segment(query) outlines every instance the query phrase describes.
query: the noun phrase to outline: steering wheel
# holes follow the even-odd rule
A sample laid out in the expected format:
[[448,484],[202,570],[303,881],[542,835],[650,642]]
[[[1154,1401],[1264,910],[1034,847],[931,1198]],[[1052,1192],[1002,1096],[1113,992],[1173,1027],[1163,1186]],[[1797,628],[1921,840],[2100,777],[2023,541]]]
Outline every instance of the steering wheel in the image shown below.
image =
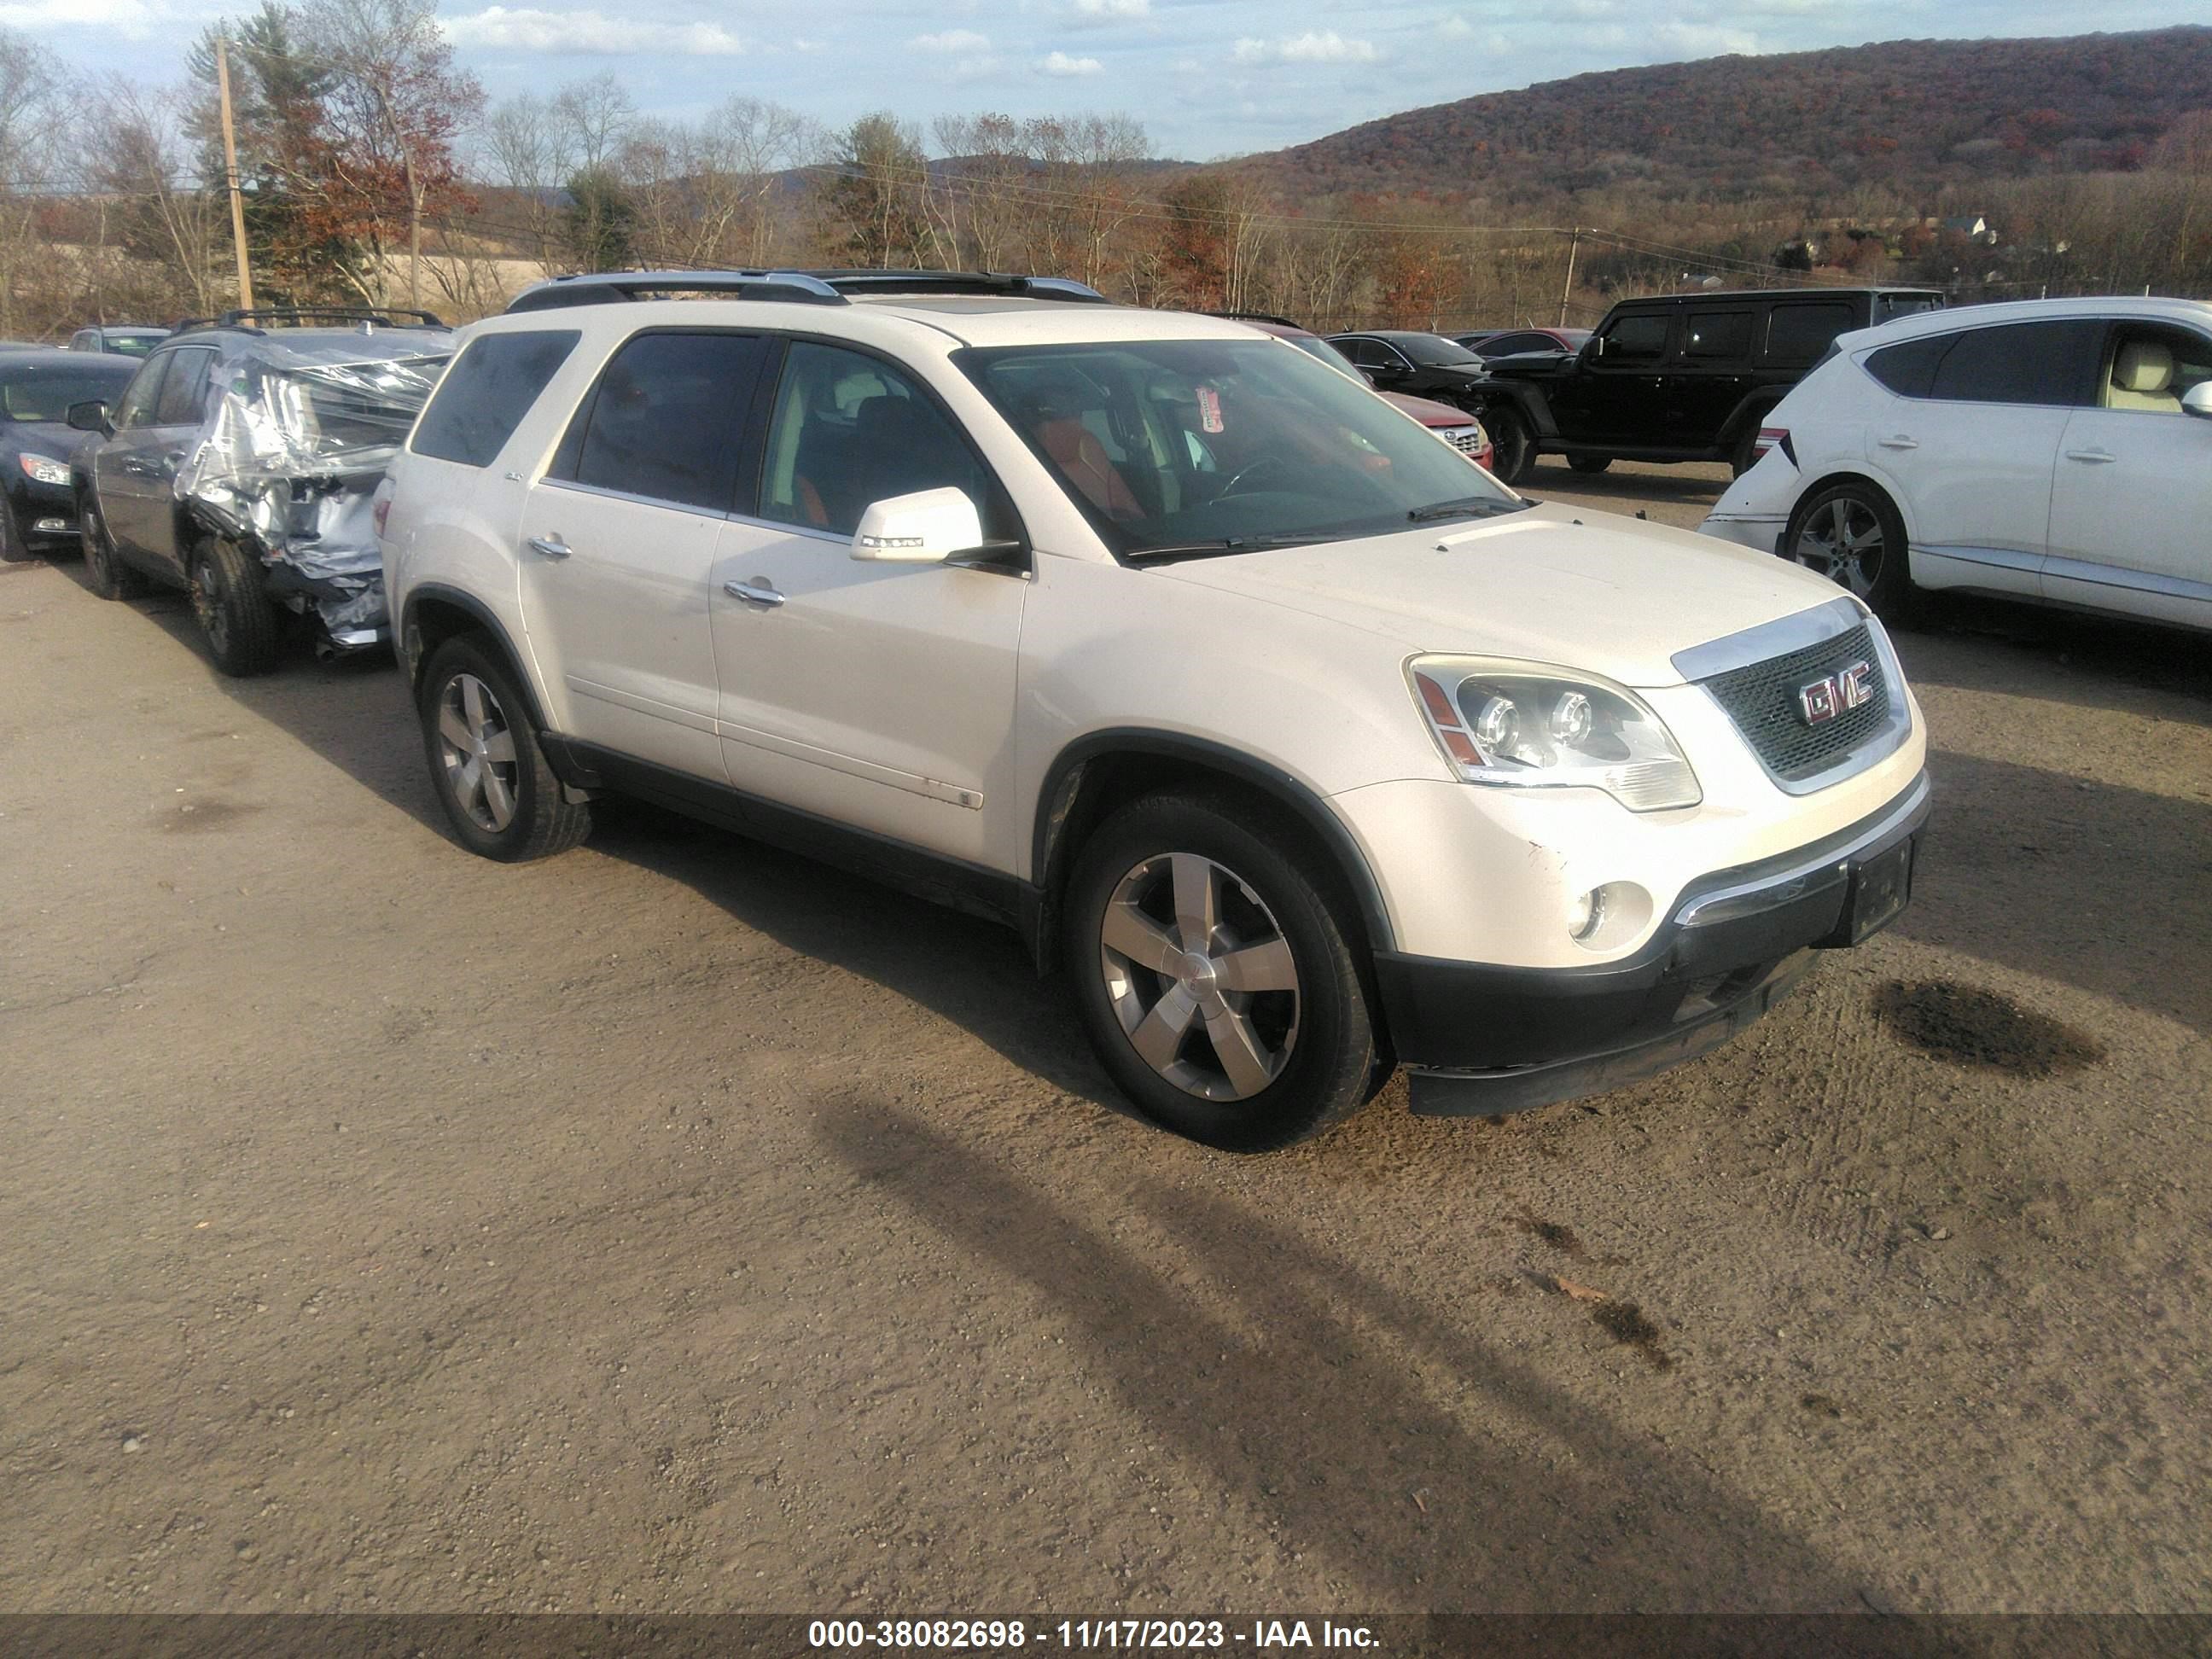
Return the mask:
[[1272,467],[1281,467],[1288,465],[1285,458],[1279,454],[1268,454],[1259,459],[1233,474],[1212,498],[1216,501],[1225,500],[1237,493],[1240,484],[1256,473],[1261,473]]

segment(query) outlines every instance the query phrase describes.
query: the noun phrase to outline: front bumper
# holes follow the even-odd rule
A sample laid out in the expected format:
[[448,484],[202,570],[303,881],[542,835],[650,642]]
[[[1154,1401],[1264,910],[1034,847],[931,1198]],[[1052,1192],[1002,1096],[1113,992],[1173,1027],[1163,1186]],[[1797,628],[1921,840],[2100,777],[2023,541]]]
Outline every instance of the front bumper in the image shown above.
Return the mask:
[[12,505],[25,546],[37,552],[74,551],[80,541],[76,500],[67,486],[27,481]]
[[1412,1109],[1423,1114],[1492,1115],[1595,1094],[1660,1071],[1720,1043],[1763,1015],[1811,965],[1813,951],[1850,946],[1893,921],[1909,898],[1911,868],[1931,805],[1924,772],[1900,795],[1867,818],[1814,844],[1757,864],[1714,872],[1684,889],[1668,919],[1632,957],[1589,967],[1542,969],[1502,967],[1386,952],[1375,959],[1378,986],[1394,1048],[1409,1073]]

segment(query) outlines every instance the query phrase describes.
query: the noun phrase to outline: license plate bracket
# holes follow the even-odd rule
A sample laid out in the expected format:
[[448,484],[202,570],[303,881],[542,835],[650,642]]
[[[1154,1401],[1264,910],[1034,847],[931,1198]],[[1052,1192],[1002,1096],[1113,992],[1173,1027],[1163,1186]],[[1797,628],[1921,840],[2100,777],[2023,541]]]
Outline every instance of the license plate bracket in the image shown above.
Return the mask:
[[1854,866],[1849,896],[1838,933],[1846,945],[1856,945],[1893,921],[1909,903],[1917,837],[1910,837]]

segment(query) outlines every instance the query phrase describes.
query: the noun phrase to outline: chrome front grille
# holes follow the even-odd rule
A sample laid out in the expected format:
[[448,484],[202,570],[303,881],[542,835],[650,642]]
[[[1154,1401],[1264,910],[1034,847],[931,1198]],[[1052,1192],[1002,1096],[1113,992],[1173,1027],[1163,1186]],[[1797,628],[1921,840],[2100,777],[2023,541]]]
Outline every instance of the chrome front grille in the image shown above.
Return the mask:
[[1440,434],[1451,446],[1464,454],[1472,455],[1478,453],[1483,447],[1485,434],[1478,425],[1445,429]]
[[[1869,628],[1864,623],[1808,647],[1706,678],[1698,682],[1716,699],[1770,773],[1785,783],[1803,781],[1832,769],[1891,725],[1893,694],[1883,653],[1876,651]],[[1803,689],[1863,662],[1870,665],[1870,697],[1819,723],[1808,723],[1802,700]]]

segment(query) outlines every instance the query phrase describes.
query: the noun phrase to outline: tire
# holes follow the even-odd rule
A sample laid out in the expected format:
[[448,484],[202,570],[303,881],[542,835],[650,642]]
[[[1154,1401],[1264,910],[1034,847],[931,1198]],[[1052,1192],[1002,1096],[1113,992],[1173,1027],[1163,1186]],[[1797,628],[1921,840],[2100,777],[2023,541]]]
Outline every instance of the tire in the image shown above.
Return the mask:
[[265,594],[260,567],[240,545],[225,537],[203,538],[193,550],[189,565],[190,591],[194,611],[216,665],[223,673],[240,678],[264,674],[276,666],[281,636],[278,613]]
[[139,598],[149,592],[150,585],[143,574],[121,562],[93,495],[88,493],[79,500],[79,521],[86,585],[95,596],[110,600]]
[[1493,475],[1507,484],[1517,484],[1524,480],[1532,468],[1536,455],[1533,434],[1524,417],[1514,410],[1501,408],[1481,417],[1491,436],[1494,455]]
[[1829,577],[1859,597],[1887,622],[1909,622],[1915,610],[1916,595],[1911,581],[1906,534],[1900,515],[1885,492],[1863,481],[1846,481],[1816,490],[1800,502],[1788,522],[1782,542],[1783,556]]
[[[1063,898],[1061,944],[1080,1018],[1096,1053],[1121,1090],[1152,1122],[1211,1146],[1241,1153],[1273,1150],[1321,1133],[1370,1099],[1389,1072],[1356,943],[1360,936],[1319,858],[1290,844],[1240,795],[1180,792],[1141,799],[1114,812],[1080,848]],[[1195,959],[1181,950],[1182,909],[1208,931]],[[1231,962],[1256,984],[1224,985]]]
[[1602,456],[1587,457],[1570,458],[1568,464],[1571,469],[1578,473],[1594,475],[1605,472],[1611,465],[1613,458]]
[[462,844],[481,856],[502,862],[525,862],[566,851],[585,841],[592,825],[589,805],[569,801],[547,761],[525,697],[512,671],[482,635],[464,634],[439,645],[426,665],[418,693],[418,712],[434,791]]
[[23,534],[13,505],[0,495],[0,562],[15,563],[34,562],[36,556],[29,548]]

